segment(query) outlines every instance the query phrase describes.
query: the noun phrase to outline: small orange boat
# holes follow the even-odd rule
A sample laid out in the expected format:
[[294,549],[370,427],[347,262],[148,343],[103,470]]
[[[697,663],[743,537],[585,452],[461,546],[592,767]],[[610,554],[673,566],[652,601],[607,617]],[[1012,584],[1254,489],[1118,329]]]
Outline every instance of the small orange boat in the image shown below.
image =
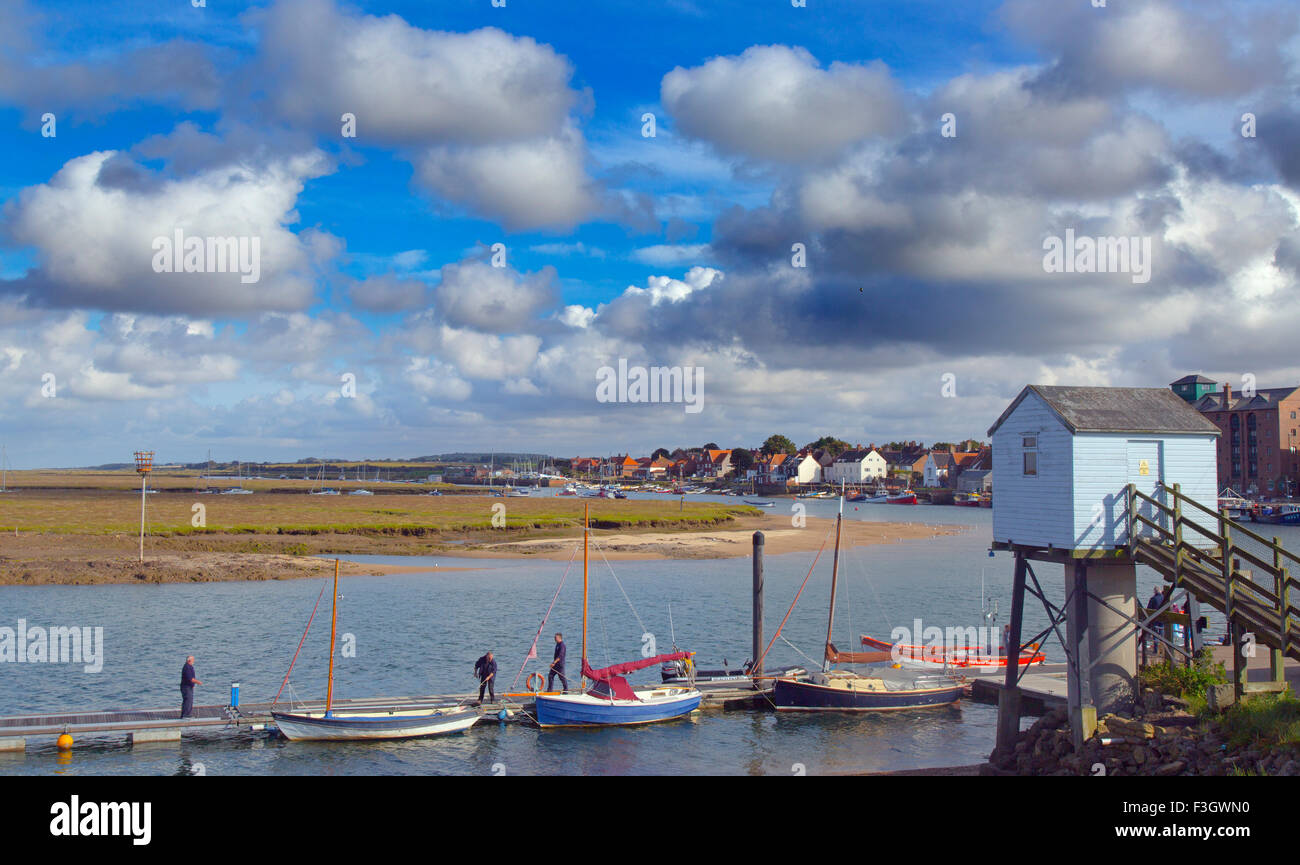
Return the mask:
[[[990,654],[981,647],[969,646],[951,648],[899,644],[897,648],[899,659],[941,666],[983,668],[987,669],[1006,668],[1007,656],[999,653]],[[1027,650],[1022,650],[1018,663],[1021,667],[1045,663],[1045,654],[1038,650],[1038,644],[1032,644]],[[865,635],[861,635],[861,644],[872,651],[893,652],[894,644]]]

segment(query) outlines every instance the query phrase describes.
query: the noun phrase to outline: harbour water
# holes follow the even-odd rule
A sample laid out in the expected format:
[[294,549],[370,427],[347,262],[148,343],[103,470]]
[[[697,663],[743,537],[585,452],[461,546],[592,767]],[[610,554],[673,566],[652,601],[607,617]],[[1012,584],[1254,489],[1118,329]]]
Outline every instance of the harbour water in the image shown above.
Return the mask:
[[[996,711],[964,700],[955,708],[854,716],[704,711],[688,720],[630,729],[540,731],[528,725],[481,722],[465,736],[389,743],[331,744],[291,743],[254,733],[187,735],[179,745],[128,748],[117,738],[82,736],[71,755],[58,754],[51,742],[32,741],[25,754],[0,754],[0,774],[778,774],[882,771],[979,763],[992,749]],[[89,674],[78,664],[0,664],[0,715],[40,711],[124,709],[178,705],[179,670],[187,653],[197,655],[199,704],[227,703],[230,683],[239,681],[244,702],[274,697],[321,588],[321,580],[138,586],[0,587],[0,625],[104,627],[103,669]],[[488,648],[496,653],[503,685],[513,681],[567,565],[566,561],[355,558],[429,565],[429,572],[347,578],[340,587],[335,693],[344,698],[474,691],[473,661]],[[846,519],[967,525],[960,534],[844,550],[834,642],[849,649],[863,632],[888,638],[894,626],[979,627],[982,579],[989,604],[999,603],[998,625],[1007,621],[1012,563],[1008,555],[988,556],[991,510],[932,506],[898,507],[847,504]],[[594,666],[640,657],[643,650],[692,649],[702,668],[749,658],[750,559],[606,562],[593,550],[589,653]],[[773,665],[809,663],[824,640],[830,571],[829,545],[767,663]],[[570,647],[570,673],[577,673],[582,578],[580,557],[573,564],[527,673],[546,668],[554,630],[564,631]],[[303,699],[324,696],[329,632],[328,589],[292,675],[292,692]],[[810,553],[766,557],[767,636],[774,632],[813,560]],[[1036,567],[1049,594],[1062,597],[1061,567]],[[790,527],[790,502],[780,501],[769,515],[773,528]],[[1033,602],[1025,609],[1028,634],[1047,625],[1041,609]],[[803,500],[809,516],[832,516],[836,502]],[[1139,595],[1144,599],[1157,580],[1152,572],[1139,570]],[[1059,645],[1047,643],[1049,661],[1064,660]],[[633,683],[657,681],[657,669],[634,676]],[[1210,637],[1222,633],[1222,620],[1211,616]]]

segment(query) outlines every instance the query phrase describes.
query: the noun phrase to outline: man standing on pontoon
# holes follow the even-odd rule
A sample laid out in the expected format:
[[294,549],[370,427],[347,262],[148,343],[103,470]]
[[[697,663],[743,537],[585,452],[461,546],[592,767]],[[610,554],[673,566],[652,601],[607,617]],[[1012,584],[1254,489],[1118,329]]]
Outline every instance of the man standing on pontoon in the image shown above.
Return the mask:
[[553,681],[558,674],[563,690],[568,691],[567,679],[565,675],[565,662],[567,649],[563,639],[562,633],[555,633],[555,643],[554,658],[550,667],[547,685],[547,691],[552,690]]
[[181,719],[188,718],[192,716],[194,686],[202,683],[197,679],[194,664],[195,659],[192,655],[186,657],[186,662],[183,667],[180,686],[182,699]]
[[475,662],[475,672],[480,681],[479,703],[482,704],[485,688],[490,696],[491,702],[496,702],[495,693],[495,676],[498,669],[492,652],[489,651]]

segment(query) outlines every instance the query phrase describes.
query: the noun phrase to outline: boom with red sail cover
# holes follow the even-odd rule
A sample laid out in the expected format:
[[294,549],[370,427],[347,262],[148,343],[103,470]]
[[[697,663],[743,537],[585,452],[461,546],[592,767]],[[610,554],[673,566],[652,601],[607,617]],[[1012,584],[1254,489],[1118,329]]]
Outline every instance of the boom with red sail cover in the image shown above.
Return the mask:
[[695,653],[687,651],[680,651],[674,653],[664,654],[625,663],[612,665],[602,669],[592,669],[584,658],[581,673],[587,678],[606,685],[616,699],[638,699],[624,677],[628,674],[655,665],[681,660],[687,660]]

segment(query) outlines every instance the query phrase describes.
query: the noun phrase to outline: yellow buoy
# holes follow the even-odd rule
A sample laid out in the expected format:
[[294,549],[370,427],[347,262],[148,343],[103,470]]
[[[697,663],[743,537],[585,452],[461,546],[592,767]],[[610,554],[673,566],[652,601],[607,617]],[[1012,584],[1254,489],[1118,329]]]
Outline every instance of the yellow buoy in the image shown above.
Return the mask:
[[65,732],[58,737],[57,742],[57,747],[61,750],[70,750],[73,746],[74,741],[72,736]]

